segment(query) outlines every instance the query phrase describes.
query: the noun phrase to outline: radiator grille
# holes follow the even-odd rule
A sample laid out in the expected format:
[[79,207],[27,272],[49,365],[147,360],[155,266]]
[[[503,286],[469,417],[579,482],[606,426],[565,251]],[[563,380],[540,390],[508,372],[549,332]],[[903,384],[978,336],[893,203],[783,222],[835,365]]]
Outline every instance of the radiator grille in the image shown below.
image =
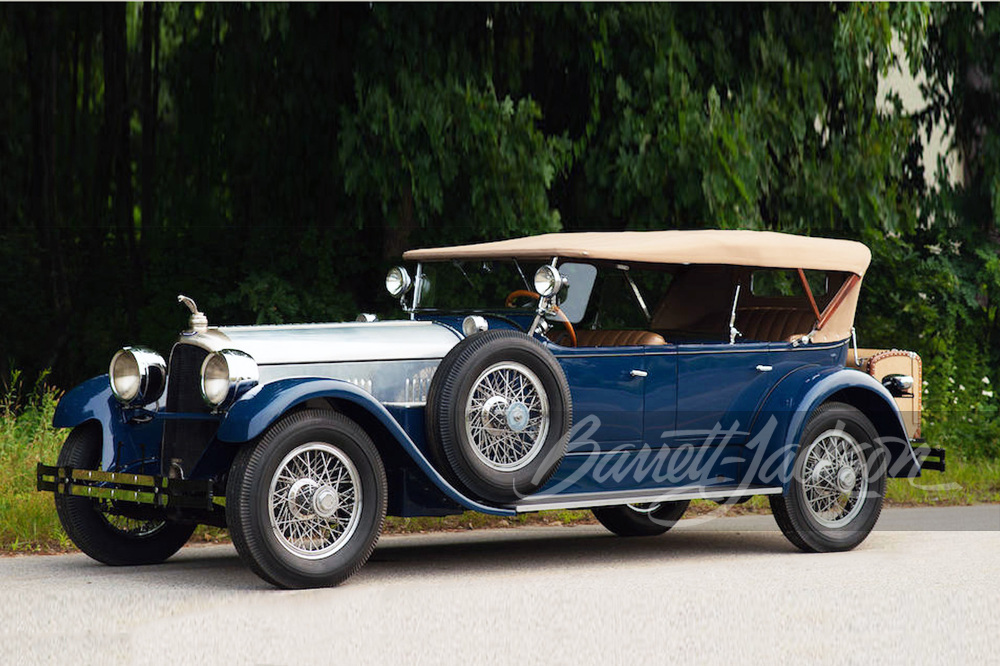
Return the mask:
[[[212,410],[202,399],[200,389],[200,368],[208,352],[202,348],[187,344],[178,343],[173,347],[169,361],[166,408],[169,413],[208,413]],[[207,446],[213,440],[219,424],[213,420],[169,420],[165,422],[161,456],[161,470],[163,475],[171,476],[171,464],[177,458],[185,478],[188,478]]]

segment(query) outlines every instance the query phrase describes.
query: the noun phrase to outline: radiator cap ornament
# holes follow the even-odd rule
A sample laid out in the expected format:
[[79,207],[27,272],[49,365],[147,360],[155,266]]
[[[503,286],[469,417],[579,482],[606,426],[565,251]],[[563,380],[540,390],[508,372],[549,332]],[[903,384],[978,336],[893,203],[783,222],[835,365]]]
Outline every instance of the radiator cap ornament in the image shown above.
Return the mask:
[[191,315],[189,319],[189,329],[183,333],[190,335],[206,332],[208,328],[208,320],[204,313],[198,310],[197,306],[194,300],[184,295],[178,295],[177,300],[184,305],[191,311]]

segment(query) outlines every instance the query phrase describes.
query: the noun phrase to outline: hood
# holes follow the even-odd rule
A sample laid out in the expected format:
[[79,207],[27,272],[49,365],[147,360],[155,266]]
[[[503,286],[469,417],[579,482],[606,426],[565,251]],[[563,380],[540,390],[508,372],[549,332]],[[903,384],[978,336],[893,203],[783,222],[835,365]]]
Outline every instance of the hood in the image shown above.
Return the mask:
[[387,321],[383,322],[219,327],[190,337],[187,341],[214,349],[230,348],[246,352],[260,365],[398,360],[411,359],[441,359],[462,337],[457,331],[437,323],[417,321]]

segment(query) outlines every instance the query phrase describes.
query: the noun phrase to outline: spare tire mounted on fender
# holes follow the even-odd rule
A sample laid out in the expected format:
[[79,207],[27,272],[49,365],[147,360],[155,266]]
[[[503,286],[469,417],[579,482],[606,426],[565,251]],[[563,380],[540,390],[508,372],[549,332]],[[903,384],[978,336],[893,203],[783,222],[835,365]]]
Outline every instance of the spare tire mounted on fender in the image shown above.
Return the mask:
[[427,398],[427,433],[431,456],[438,468],[453,482],[481,500],[499,503],[513,502],[540,489],[556,470],[565,454],[572,415],[570,392],[564,375],[554,356],[537,341],[520,332],[499,330],[475,334],[464,339],[444,357],[433,378]]

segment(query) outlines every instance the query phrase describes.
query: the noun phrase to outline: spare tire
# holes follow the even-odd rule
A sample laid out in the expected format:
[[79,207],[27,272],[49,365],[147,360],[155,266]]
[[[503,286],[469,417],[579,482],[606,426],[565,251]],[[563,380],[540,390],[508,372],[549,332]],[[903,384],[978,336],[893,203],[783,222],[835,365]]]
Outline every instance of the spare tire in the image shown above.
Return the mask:
[[570,392],[565,376],[553,355],[537,341],[522,333],[505,330],[478,333],[464,339],[445,356],[434,375],[428,394],[426,413],[427,438],[432,459],[447,478],[470,494],[486,502],[509,503],[535,492],[544,485],[556,470],[565,454],[572,415]]

